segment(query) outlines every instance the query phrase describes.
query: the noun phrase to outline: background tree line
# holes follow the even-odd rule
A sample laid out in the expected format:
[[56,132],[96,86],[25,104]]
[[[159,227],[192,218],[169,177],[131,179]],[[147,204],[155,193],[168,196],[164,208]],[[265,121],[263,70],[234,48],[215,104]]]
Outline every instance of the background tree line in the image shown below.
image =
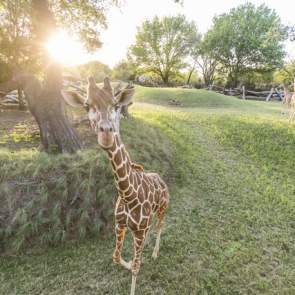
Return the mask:
[[[199,32],[195,23],[186,19],[183,15],[159,18],[145,21],[138,30],[135,43],[129,47],[127,56],[112,69],[100,62],[93,62],[67,70],[73,74],[78,74],[83,77],[90,73],[95,75],[97,80],[101,80],[105,74],[121,80],[136,80],[140,77],[142,82],[167,85],[188,84],[192,83],[198,86],[216,83],[235,87],[242,83],[253,88],[267,86],[272,83],[277,83],[281,82],[290,83],[294,74],[292,65],[294,61],[285,61],[284,41],[289,37],[293,39],[294,29],[283,25],[277,13],[264,5],[257,6],[248,3],[232,9],[228,12],[215,17],[211,28],[202,36]],[[16,69],[29,68],[31,72],[40,74],[48,59],[45,52],[35,45],[57,27],[66,27],[79,37],[89,51],[95,50],[101,46],[99,31],[107,26],[105,11],[111,5],[117,5],[121,2],[117,0],[85,1],[83,5],[78,1],[14,0],[16,1],[2,1],[0,5],[0,16],[2,25],[0,29],[0,82],[8,78]],[[52,20],[42,25],[42,32],[38,32],[38,8],[40,13],[42,2],[49,4]],[[90,26],[95,19],[97,26]]]
[[168,85],[187,84],[192,83],[198,86],[204,85],[208,86],[214,82],[231,87],[236,87],[242,84],[252,88],[268,87],[271,83],[291,83],[294,75],[294,61],[285,62],[286,53],[284,49],[284,42],[295,33],[293,29],[283,25],[277,13],[273,10],[264,5],[257,6],[248,3],[232,9],[228,12],[215,17],[212,26],[203,36],[199,33],[195,23],[187,21],[183,15],[161,18],[156,17],[150,21],[145,21],[138,30],[135,44],[130,46],[126,59],[117,65],[113,70],[114,77],[121,79],[130,79],[143,76],[143,81],[153,81],[159,84]]

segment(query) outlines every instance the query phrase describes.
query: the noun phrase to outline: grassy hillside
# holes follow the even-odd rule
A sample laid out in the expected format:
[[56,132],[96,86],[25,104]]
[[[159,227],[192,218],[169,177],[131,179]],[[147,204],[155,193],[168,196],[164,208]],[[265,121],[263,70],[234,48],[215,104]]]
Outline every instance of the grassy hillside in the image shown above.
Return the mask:
[[[209,92],[198,90],[174,89],[155,89],[139,87],[137,92],[135,104],[132,108],[133,120],[123,123],[122,130],[123,136],[132,157],[141,162],[149,169],[161,172],[169,184],[171,195],[171,202],[163,235],[159,260],[151,260],[151,252],[156,239],[152,234],[144,250],[144,262],[138,279],[137,294],[293,294],[295,290],[295,183],[294,158],[295,138],[294,125],[287,122],[285,111],[278,103],[243,101]],[[83,243],[48,249],[44,252],[1,258],[0,294],[129,294],[131,276],[127,271],[113,264],[111,259],[114,243],[114,235],[105,235],[103,239],[88,240]],[[133,252],[129,235],[124,248],[124,255],[128,261]],[[175,98],[182,101],[184,107],[169,107],[168,101]],[[84,159],[86,167],[94,147],[78,156]],[[105,184],[111,186],[112,179],[106,173]],[[104,156],[98,152],[104,164]],[[102,169],[108,169],[106,162]],[[67,169],[75,164],[68,164]]]
[[[116,196],[116,191],[109,162],[104,152],[97,146],[96,137],[90,130],[88,124],[80,127],[79,131],[84,141],[85,149],[74,155],[49,155],[38,150],[39,139],[31,135],[29,128],[32,123],[27,115],[22,114],[24,121],[8,128],[2,138],[0,145],[0,164],[1,168],[0,187],[0,245],[5,252],[17,251],[40,244],[43,246],[54,245],[70,240],[82,240],[109,232],[113,221],[113,206]],[[123,137],[126,138],[126,143],[135,161],[143,162],[148,169],[158,168],[158,162],[163,161],[160,170],[165,178],[170,167],[172,156],[169,141],[161,132],[142,121],[122,121],[123,129]],[[11,111],[11,117],[16,114]],[[136,133],[135,139],[131,136]],[[4,119],[1,124],[5,125]],[[154,142],[158,143],[154,147]]]

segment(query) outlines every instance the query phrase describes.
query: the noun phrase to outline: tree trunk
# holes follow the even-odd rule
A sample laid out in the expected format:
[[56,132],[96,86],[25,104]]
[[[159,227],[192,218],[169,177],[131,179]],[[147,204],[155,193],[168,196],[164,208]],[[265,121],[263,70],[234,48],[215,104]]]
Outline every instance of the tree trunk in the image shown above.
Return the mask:
[[189,74],[186,84],[189,85],[190,83],[191,77],[194,70],[194,68],[192,68],[189,73]]
[[[51,64],[47,69],[45,83],[38,95],[37,96],[33,89],[27,88],[29,106],[39,126],[40,130],[41,139],[44,149],[49,152],[67,152],[72,153],[81,148],[81,145],[78,137],[71,125],[65,111],[64,101],[61,96],[62,75],[62,71],[60,67],[51,63]],[[43,58],[43,67],[47,64],[49,59],[43,47],[41,46],[51,33],[57,29],[54,17],[50,9],[49,0],[32,0],[33,21],[33,25],[36,36],[37,44],[40,44],[38,50]]]
[[76,151],[81,148],[80,142],[76,133],[72,127],[66,115],[64,110],[64,106],[61,106],[57,99],[49,93],[43,96],[44,97],[43,101],[47,99],[53,100],[51,104],[47,104],[44,108],[40,103],[32,102],[35,103],[33,114],[39,126],[42,145],[45,151],[52,153],[58,153],[56,152],[65,153],[65,152],[72,153],[76,152]]
[[81,143],[66,114],[64,102],[61,96],[61,82],[60,71],[58,67],[51,65],[47,73],[44,86],[42,88],[39,81],[34,76],[22,73],[14,76],[13,80],[0,85],[0,90],[7,93],[20,87],[23,89],[27,100],[29,109],[38,124],[40,131],[41,142],[44,150],[50,153],[55,152],[66,153],[64,152],[72,153],[81,148]]
[[80,141],[66,114],[64,101],[61,96],[61,79],[59,67],[52,65],[48,70],[44,86],[39,95],[33,95],[31,87],[24,88],[28,93],[29,107],[39,126],[42,145],[47,152],[59,152],[63,153],[65,152],[72,153],[81,148]]
[[170,75],[166,74],[162,76],[162,78],[164,85],[168,86],[169,80],[169,76]]

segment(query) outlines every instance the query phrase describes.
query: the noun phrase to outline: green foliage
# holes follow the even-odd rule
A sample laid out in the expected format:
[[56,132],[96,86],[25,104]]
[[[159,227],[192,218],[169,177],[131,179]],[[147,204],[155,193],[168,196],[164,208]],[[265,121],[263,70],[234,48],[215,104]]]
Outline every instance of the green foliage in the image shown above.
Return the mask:
[[[0,32],[0,61],[10,71],[17,68],[26,66],[32,68],[32,62],[36,60],[33,55],[33,50],[30,38],[31,38],[31,28],[32,24],[31,19],[27,17],[30,13],[30,1],[26,0],[22,0],[18,1],[2,1],[0,4],[0,19],[1,23]],[[1,68],[1,74],[2,76],[5,68]]]
[[26,246],[38,243],[44,245],[53,245],[71,239],[80,239],[96,234],[106,226],[111,214],[112,198],[107,196],[114,196],[114,189],[108,179],[112,177],[105,160],[101,156],[89,151],[73,156],[51,156],[41,153],[27,151],[11,154],[2,149],[0,160],[2,168],[0,192],[2,208],[1,212],[5,219],[1,221],[1,240],[4,248],[17,251]]
[[240,75],[240,81],[249,89],[270,89],[274,82],[274,72],[275,71],[272,70],[268,71],[263,71],[259,72],[255,71],[250,71]]
[[115,65],[112,71],[112,78],[116,80],[120,80],[125,81],[135,80],[136,72],[137,70],[134,64],[132,64],[132,62],[127,60],[123,60],[116,65]]
[[212,84],[216,77],[217,68],[218,66],[218,62],[214,57],[209,48],[207,48],[207,43],[202,40],[200,41],[202,42],[196,42],[193,47],[192,45],[190,52],[191,66],[191,71],[195,71],[197,69],[201,72],[203,77],[203,81],[207,86],[211,84]]
[[185,16],[179,15],[180,16],[163,17],[162,19],[155,17],[152,21],[146,20],[138,30],[136,37],[136,41],[135,45],[131,46],[129,52],[129,56],[139,69],[143,72],[152,72],[159,76],[165,84],[169,83],[170,78],[186,65],[184,60],[190,53],[191,47],[198,43],[200,38],[196,26],[194,22],[190,22],[186,20]]
[[[285,63],[283,67],[275,72],[274,75],[274,82],[278,84],[280,84],[282,83],[286,85],[289,85],[294,83],[295,71],[295,60],[291,60],[290,62]],[[292,88],[293,90],[293,87]]]
[[92,76],[95,78],[96,82],[101,83],[106,76],[110,76],[112,72],[110,68],[106,65],[98,61],[92,61],[78,66],[72,67],[67,69],[67,73],[68,72],[75,76],[79,77],[79,80],[83,79],[84,80],[88,78],[86,77]]
[[25,0],[20,1],[1,1],[0,6],[0,18],[1,22],[0,35],[0,62],[4,62],[11,69],[17,70],[22,69],[36,73],[42,63],[42,56],[44,56],[44,46],[36,46],[40,43],[44,42],[49,38],[49,34],[53,31],[59,28],[64,28],[73,34],[80,37],[81,41],[90,52],[102,46],[99,36],[100,31],[107,27],[106,16],[106,11],[113,5],[120,5],[121,0],[103,0],[95,1],[91,0],[83,1],[73,0],[75,1],[64,0],[60,1],[52,0],[37,1]]
[[0,60],[0,70],[1,68],[0,75],[0,83],[8,80],[11,76],[11,69],[10,69],[8,64]]
[[215,17],[213,26],[206,34],[204,38],[205,47],[210,51],[212,56],[222,65],[225,72],[228,76],[228,83],[236,86],[239,80],[240,75],[249,71],[258,71],[268,69],[273,69],[282,65],[284,54],[282,42],[287,38],[286,30],[283,26],[276,12],[263,5],[256,7],[252,3],[247,3],[231,10],[229,13]]
[[77,0],[65,0],[59,1],[53,0],[49,0],[50,6],[59,26],[65,27],[71,32],[77,36],[79,36],[79,39],[85,44],[86,48],[90,51],[96,50],[97,48],[101,47],[101,43],[99,35],[101,30],[107,27],[106,13],[110,6],[115,5],[120,5],[122,1],[120,0],[100,0],[96,1],[90,0],[83,1]]

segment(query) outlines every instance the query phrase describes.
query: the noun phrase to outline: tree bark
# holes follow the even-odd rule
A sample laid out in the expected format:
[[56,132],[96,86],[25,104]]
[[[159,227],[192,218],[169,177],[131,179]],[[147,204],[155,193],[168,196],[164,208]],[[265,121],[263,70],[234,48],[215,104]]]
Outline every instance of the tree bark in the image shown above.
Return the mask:
[[48,70],[44,86],[39,95],[34,95],[30,87],[25,88],[25,91],[32,92],[27,94],[29,98],[29,106],[32,112],[35,117],[40,129],[41,140],[44,148],[47,152],[59,152],[63,153],[65,152],[72,153],[81,148],[80,141],[66,114],[64,101],[61,96],[61,79],[59,67],[52,65]]
[[166,72],[165,74],[161,76],[163,81],[164,85],[168,86],[169,82],[169,74]]
[[190,70],[189,74],[186,84],[189,85],[193,71],[194,71],[195,67],[194,67]]

